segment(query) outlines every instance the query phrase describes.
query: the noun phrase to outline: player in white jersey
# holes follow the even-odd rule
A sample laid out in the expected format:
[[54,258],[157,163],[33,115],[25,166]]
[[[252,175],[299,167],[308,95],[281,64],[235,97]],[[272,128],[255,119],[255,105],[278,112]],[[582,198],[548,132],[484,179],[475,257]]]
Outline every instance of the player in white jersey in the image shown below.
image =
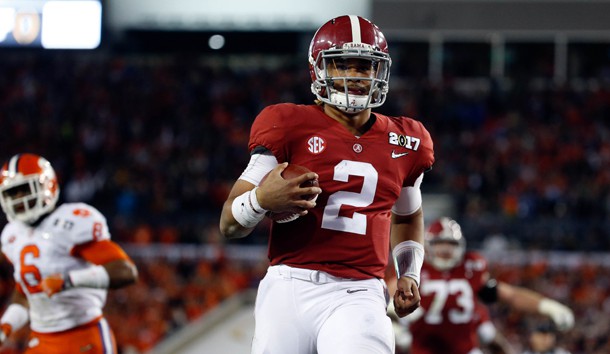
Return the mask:
[[47,160],[35,154],[17,154],[5,163],[0,170],[0,204],[9,221],[2,231],[1,238],[2,255],[13,265],[16,285],[12,301],[0,319],[0,344],[11,334],[29,323],[31,331],[26,354],[55,354],[76,353],[97,354],[116,353],[116,344],[112,332],[102,314],[108,288],[118,288],[134,283],[137,279],[137,268],[120,246],[110,240],[110,234],[105,217],[92,206],[82,203],[69,203],[56,206],[59,195],[59,187],[54,169]]

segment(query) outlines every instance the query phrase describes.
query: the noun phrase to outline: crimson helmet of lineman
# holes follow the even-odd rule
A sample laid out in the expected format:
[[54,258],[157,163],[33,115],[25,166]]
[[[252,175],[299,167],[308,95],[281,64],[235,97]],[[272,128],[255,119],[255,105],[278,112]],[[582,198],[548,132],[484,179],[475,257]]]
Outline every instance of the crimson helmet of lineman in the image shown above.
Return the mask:
[[429,224],[424,235],[426,248],[426,259],[436,268],[440,270],[447,270],[452,268],[459,264],[463,259],[466,247],[466,242],[461,230],[460,225],[453,219],[446,217],[440,217]]
[[0,204],[9,221],[19,221],[30,224],[36,222],[41,216],[50,212],[54,209],[59,197],[59,187],[56,174],[49,161],[36,154],[25,153],[15,155],[5,162],[0,170]]
[[[367,19],[353,15],[346,15],[332,19],[320,27],[315,34],[310,44],[309,51],[309,67],[312,80],[311,90],[321,102],[334,106],[347,113],[357,113],[368,108],[380,107],[384,102],[388,92],[391,61],[385,37],[378,27]],[[367,66],[368,77],[356,76],[350,77],[345,65],[348,59],[359,59],[361,64]],[[329,75],[329,68],[333,69],[334,76]],[[354,87],[354,82],[358,82],[361,87]]]

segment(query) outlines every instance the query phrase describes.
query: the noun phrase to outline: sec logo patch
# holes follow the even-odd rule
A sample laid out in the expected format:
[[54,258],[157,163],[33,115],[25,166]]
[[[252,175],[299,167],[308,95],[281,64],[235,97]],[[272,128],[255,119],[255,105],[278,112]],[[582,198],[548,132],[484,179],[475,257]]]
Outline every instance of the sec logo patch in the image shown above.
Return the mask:
[[308,147],[308,151],[314,154],[318,154],[324,151],[326,147],[326,143],[324,139],[320,137],[316,136],[312,136],[314,137],[309,138],[307,143]]

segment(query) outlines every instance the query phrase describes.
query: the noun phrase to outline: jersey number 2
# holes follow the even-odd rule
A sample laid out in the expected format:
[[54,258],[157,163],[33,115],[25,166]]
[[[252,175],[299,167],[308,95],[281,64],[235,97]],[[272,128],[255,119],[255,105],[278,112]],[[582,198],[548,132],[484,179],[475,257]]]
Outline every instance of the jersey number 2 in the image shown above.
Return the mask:
[[333,180],[343,182],[347,182],[350,176],[360,176],[364,178],[362,188],[359,193],[344,191],[338,191],[330,195],[328,199],[327,205],[324,209],[321,227],[327,229],[345,232],[349,232],[363,235],[366,234],[367,224],[367,220],[366,215],[356,212],[354,212],[352,217],[340,216],[339,213],[342,205],[347,205],[357,207],[366,207],[373,203],[378,181],[378,173],[374,167],[369,163],[344,160],[335,166],[334,171]]

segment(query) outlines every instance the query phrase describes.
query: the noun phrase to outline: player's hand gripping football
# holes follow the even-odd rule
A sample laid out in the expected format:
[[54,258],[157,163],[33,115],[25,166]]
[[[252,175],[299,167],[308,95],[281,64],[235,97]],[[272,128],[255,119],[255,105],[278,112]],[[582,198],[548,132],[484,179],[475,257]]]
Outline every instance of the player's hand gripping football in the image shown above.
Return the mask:
[[406,316],[416,310],[420,305],[420,301],[421,299],[416,281],[409,277],[400,277],[397,281],[397,289],[393,297],[395,312],[401,318]]
[[42,290],[50,297],[55,294],[65,289],[66,288],[66,284],[64,276],[60,274],[54,274],[44,278],[41,283]]
[[301,187],[301,184],[309,180],[318,179],[318,175],[312,171],[293,178],[285,179],[281,176],[282,171],[289,165],[286,162],[279,165],[269,173],[259,187],[257,198],[261,207],[273,212],[293,212],[302,216],[307,214],[307,210],[316,206],[315,199],[309,200],[303,198],[304,195],[318,195],[323,191],[318,187]]

